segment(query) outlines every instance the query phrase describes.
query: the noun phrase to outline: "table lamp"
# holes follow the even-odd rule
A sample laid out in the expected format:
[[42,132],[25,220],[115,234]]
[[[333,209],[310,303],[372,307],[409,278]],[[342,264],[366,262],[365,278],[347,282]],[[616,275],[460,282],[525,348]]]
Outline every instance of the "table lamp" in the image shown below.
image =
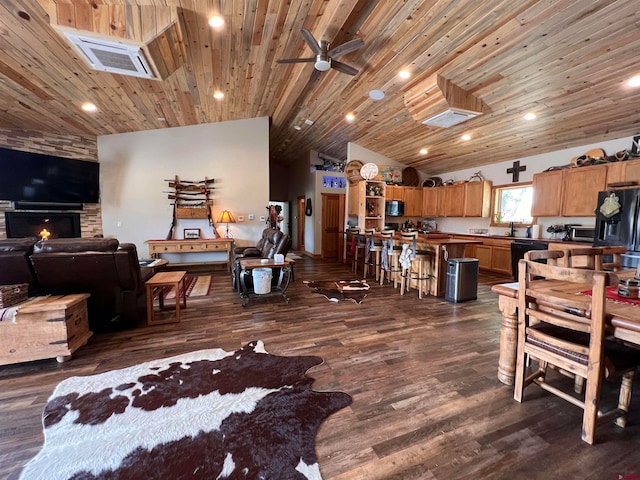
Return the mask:
[[223,210],[220,214],[217,221],[219,223],[226,223],[226,229],[225,238],[232,238],[232,236],[229,231],[229,223],[236,223],[236,221],[232,214],[227,210]]

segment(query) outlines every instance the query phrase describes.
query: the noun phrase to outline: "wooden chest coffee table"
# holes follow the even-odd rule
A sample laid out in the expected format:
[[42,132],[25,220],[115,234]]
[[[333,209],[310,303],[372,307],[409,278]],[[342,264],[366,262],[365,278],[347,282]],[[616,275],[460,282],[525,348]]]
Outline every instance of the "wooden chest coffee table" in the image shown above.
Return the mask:
[[51,358],[56,358],[59,363],[69,359],[76,350],[87,343],[92,334],[89,330],[86,300],[90,294],[71,294],[69,295],[54,295],[32,298],[15,306],[18,310],[14,320],[9,319],[0,323],[0,365]]

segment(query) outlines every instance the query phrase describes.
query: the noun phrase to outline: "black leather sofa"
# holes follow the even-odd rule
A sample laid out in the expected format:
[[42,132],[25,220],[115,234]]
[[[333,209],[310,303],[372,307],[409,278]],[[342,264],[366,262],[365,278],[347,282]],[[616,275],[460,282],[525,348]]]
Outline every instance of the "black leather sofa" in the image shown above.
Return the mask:
[[[26,247],[26,239],[9,239],[0,241],[0,271],[5,272],[0,279],[0,284],[30,283],[30,294],[44,295],[53,294],[89,293],[91,297],[87,299],[90,329],[95,332],[103,332],[129,328],[143,321],[146,315],[146,303],[144,283],[153,274],[151,269],[139,266],[135,244],[119,243],[118,239],[92,238],[74,238],[72,239],[53,239],[45,241],[31,241],[31,247]],[[28,269],[30,276],[27,281],[25,274]],[[16,246],[13,250],[8,249],[12,243]]]

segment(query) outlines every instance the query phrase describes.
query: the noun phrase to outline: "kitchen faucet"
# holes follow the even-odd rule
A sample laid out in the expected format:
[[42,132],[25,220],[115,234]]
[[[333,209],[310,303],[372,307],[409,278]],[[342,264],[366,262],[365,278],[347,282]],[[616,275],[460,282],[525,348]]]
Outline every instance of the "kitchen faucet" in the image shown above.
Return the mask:
[[510,229],[509,236],[511,237],[515,237],[515,232],[514,223],[512,220],[509,224]]

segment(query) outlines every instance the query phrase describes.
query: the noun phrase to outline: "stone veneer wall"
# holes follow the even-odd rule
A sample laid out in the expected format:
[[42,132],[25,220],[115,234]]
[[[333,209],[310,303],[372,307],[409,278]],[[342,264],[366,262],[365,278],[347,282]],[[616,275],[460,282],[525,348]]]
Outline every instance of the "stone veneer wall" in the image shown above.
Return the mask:
[[[61,135],[32,131],[17,131],[0,128],[0,147],[81,160],[98,161],[97,148],[97,138],[92,136]],[[82,237],[91,237],[103,234],[100,204],[84,204],[80,216]],[[5,211],[13,209],[13,203],[8,201],[0,201],[0,238],[6,238]]]

